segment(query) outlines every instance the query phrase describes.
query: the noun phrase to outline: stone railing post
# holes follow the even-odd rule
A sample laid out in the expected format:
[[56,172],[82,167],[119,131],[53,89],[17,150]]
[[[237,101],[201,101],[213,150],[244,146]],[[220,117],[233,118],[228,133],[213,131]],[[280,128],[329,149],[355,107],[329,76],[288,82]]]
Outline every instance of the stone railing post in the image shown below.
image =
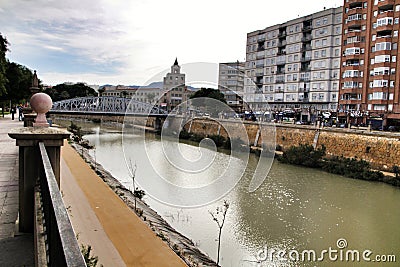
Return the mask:
[[36,93],[31,97],[30,102],[32,109],[38,114],[32,127],[27,127],[14,129],[9,132],[9,136],[16,140],[16,145],[19,146],[19,231],[24,232],[33,232],[34,222],[34,188],[38,179],[43,171],[43,162],[39,150],[38,143],[43,142],[49,157],[58,186],[60,186],[60,148],[63,144],[65,139],[69,137],[69,133],[65,130],[54,128],[50,128],[45,117],[45,113],[49,111],[52,105],[52,100],[47,94],[41,93]]
[[64,144],[64,139],[68,138],[70,134],[65,130],[55,128],[35,127],[24,127],[11,130],[9,133],[10,138],[16,139],[16,145],[19,146],[19,231],[24,232],[33,232],[34,206],[34,187],[42,169],[42,159],[39,151],[38,142],[44,142],[58,185],[60,185],[60,147]]

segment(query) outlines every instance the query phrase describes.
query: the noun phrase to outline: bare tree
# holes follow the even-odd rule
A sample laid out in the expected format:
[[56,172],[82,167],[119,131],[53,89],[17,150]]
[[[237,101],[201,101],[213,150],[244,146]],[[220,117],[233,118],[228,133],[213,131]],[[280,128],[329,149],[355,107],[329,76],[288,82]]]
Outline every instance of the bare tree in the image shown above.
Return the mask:
[[217,224],[219,228],[218,242],[217,259],[217,265],[219,266],[220,247],[221,241],[222,228],[223,228],[225,221],[227,212],[229,208],[229,204],[227,200],[224,200],[224,203],[222,207],[217,207],[215,213],[210,211],[209,212],[213,219]]
[[129,165],[128,167],[130,175],[132,179],[133,185],[134,202],[135,211],[135,213],[137,209],[136,208],[136,202],[135,185],[135,179],[137,167],[136,162],[134,166],[133,167],[132,162],[130,158],[129,160]]

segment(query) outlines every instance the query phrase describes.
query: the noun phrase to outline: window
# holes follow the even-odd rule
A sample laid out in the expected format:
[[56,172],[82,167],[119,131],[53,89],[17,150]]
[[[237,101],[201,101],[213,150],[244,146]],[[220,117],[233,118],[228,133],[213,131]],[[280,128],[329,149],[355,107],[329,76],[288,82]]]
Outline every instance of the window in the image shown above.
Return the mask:
[[374,68],[373,73],[374,76],[383,75],[388,75],[390,71],[390,68],[388,67],[380,67],[378,68]]
[[392,62],[396,62],[396,56],[392,56]]
[[398,31],[397,30],[393,32],[393,37],[397,37],[398,35]]
[[379,87],[377,88],[382,87],[388,87],[388,80],[374,80],[373,83],[373,87],[375,88]]
[[340,52],[340,49],[335,49],[335,53],[334,51],[335,55],[335,56],[339,56]]
[[391,43],[389,42],[383,42],[379,43],[376,43],[375,47],[375,51],[390,50],[391,50]]
[[358,77],[362,75],[359,75],[359,71],[357,70],[346,70],[343,74],[343,78],[352,77]]
[[377,19],[377,25],[378,27],[388,25],[392,25],[393,23],[393,17],[387,17],[383,18]]
[[360,48],[354,47],[350,48],[347,48],[344,53],[346,57],[348,55],[353,55],[360,54]]
[[362,14],[356,14],[352,15],[349,15],[345,22],[346,23],[356,20],[361,20],[362,18]]
[[400,11],[400,5],[396,5],[395,8],[396,13],[397,12]]
[[374,61],[374,63],[370,62],[373,63],[371,64],[378,63],[390,62],[390,55],[382,55],[378,56],[375,56]]

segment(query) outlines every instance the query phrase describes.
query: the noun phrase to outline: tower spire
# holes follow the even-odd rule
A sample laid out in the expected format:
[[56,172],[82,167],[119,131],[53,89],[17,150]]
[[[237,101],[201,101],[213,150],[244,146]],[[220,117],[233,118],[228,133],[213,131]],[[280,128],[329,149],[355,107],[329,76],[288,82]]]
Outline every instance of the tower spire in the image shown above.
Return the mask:
[[174,63],[174,65],[180,65],[178,63],[177,56]]

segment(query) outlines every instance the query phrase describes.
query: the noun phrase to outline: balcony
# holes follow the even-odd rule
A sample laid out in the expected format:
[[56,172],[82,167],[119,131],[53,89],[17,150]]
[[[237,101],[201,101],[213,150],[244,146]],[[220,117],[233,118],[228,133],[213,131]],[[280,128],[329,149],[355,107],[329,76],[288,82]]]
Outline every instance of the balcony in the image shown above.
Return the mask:
[[310,77],[300,77],[299,80],[301,82],[309,82],[310,81]]
[[348,28],[352,28],[361,29],[361,27],[363,20],[354,20],[350,21],[347,21],[345,22]]
[[[378,1],[378,5],[377,5],[379,10],[393,10],[393,2],[395,1]],[[388,4],[388,2],[391,2],[391,4]]]
[[285,41],[282,41],[278,42],[277,46],[279,47],[283,47],[286,46],[287,42]]
[[256,76],[263,76],[264,74],[264,70],[261,70],[257,69],[256,72]]
[[[285,83],[285,79],[284,78],[282,79],[278,79],[278,77],[275,81],[275,83],[280,84],[281,83]],[[283,90],[283,89],[282,88],[282,90]]]
[[312,36],[310,35],[308,35],[301,38],[302,43],[303,42],[308,42],[312,40]]
[[282,55],[286,55],[286,51],[284,50],[279,50],[277,53],[278,56]]
[[278,69],[276,73],[277,75],[281,74],[285,74],[285,70],[283,69]]
[[393,19],[394,15],[393,9],[388,9],[390,10],[382,11],[378,14],[377,19],[379,19],[387,17],[392,17]]
[[258,88],[262,88],[263,86],[263,82],[261,81],[256,81],[255,83]]
[[305,46],[304,44],[301,49],[301,52],[309,51],[312,50],[312,47],[308,45]]
[[300,69],[301,72],[307,72],[311,71],[311,67],[310,66],[304,67],[302,66]]
[[257,53],[256,55],[256,59],[263,59],[265,57],[264,53],[259,53],[261,54]]
[[263,37],[258,37],[257,41],[258,43],[262,43],[265,42],[266,39],[264,35]]
[[256,68],[264,68],[264,63],[258,63],[257,65],[256,63]]
[[303,26],[302,31],[303,32],[308,32],[312,31],[313,27],[309,25],[307,26]]
[[309,92],[310,90],[310,88],[299,88],[299,92],[304,93],[305,92]]
[[281,60],[276,60],[276,65],[284,65],[286,63],[286,59],[279,59]]
[[275,89],[275,93],[283,93],[284,91],[284,89],[282,88],[278,88],[280,89]]
[[305,56],[307,57],[302,57],[301,60],[301,62],[306,62],[311,61],[311,56]]
[[346,88],[342,87],[341,90],[341,94],[358,94],[362,92],[361,88],[355,87],[357,88]]
[[283,32],[279,32],[278,37],[279,38],[286,37],[287,34],[286,31],[281,31]]

